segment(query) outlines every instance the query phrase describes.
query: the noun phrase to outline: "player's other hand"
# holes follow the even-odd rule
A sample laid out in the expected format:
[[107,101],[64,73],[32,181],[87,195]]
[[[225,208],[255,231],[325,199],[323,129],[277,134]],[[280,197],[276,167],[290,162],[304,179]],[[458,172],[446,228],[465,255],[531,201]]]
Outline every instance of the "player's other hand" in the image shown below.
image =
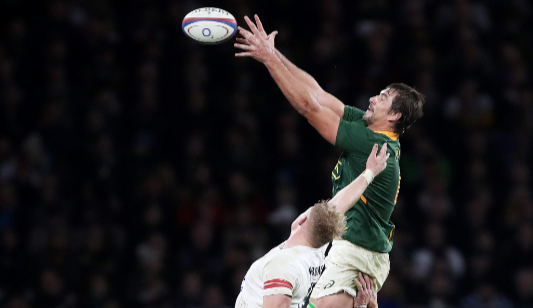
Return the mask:
[[234,47],[244,50],[244,52],[236,53],[235,56],[240,57],[251,57],[262,63],[264,63],[276,56],[275,52],[274,41],[277,31],[272,32],[270,35],[267,35],[258,16],[255,15],[257,26],[246,16],[244,18],[249,27],[252,32],[249,31],[241,27],[238,27],[239,32],[244,38],[237,38],[238,43],[234,43]]
[[374,178],[376,176],[382,171],[386,168],[387,163],[387,159],[388,159],[390,155],[387,151],[387,143],[384,143],[384,144],[378,154],[377,153],[379,147],[376,143],[374,145],[369,157],[368,157],[366,165],[366,169],[370,169],[374,174]]
[[354,307],[366,306],[369,305],[374,294],[373,289],[374,286],[372,278],[366,274],[359,272],[358,278],[354,279],[357,289],[357,295],[354,299]]

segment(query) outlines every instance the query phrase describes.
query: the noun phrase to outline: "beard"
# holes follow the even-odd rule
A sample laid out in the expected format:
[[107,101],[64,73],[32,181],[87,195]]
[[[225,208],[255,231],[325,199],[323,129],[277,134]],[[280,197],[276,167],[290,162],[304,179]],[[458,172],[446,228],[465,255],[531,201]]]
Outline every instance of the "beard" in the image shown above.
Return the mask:
[[375,122],[375,119],[373,111],[371,114],[367,114],[363,115],[362,119],[365,123],[368,126]]

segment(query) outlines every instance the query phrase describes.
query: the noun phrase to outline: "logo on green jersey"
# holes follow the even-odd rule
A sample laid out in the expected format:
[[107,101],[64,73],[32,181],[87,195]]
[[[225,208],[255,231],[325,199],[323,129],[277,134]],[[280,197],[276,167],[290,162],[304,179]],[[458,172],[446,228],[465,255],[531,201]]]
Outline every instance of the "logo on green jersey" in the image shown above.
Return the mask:
[[400,153],[401,155],[400,149],[401,148],[397,147],[395,149],[395,157],[396,161],[399,161],[400,159]]
[[342,164],[340,160],[338,160],[338,162],[335,167],[333,171],[332,172],[332,177],[335,181],[339,179],[340,177],[339,166],[342,166]]

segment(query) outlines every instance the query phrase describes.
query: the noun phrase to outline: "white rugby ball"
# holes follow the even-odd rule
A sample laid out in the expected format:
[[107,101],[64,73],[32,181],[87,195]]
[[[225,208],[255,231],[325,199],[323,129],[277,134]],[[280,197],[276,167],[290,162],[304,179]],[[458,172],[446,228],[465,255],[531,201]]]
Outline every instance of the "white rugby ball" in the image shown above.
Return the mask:
[[207,7],[194,10],[186,15],[182,23],[182,28],[185,34],[191,38],[203,44],[218,44],[229,40],[236,32],[237,28],[237,24],[236,20],[232,14],[222,9],[211,7]]

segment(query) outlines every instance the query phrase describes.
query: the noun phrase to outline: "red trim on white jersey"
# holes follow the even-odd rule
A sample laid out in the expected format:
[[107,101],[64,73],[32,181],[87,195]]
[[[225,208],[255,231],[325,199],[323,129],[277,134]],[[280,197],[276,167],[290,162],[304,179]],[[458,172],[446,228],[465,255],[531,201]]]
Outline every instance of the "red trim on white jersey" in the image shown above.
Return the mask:
[[293,289],[293,287],[291,283],[287,281],[278,279],[274,279],[272,280],[266,281],[264,284],[264,289],[267,289],[281,287],[287,288],[291,290]]
[[288,248],[280,249],[280,245],[274,248],[262,257],[254,262],[251,266],[242,282],[241,288],[241,292],[236,302],[235,308],[263,308],[263,297],[271,295],[285,295],[291,297],[291,303],[290,308],[298,308],[298,305],[304,301],[310,287],[317,282],[320,275],[320,269],[324,264],[324,255],[327,244],[320,248],[312,248],[307,246],[299,245]]

